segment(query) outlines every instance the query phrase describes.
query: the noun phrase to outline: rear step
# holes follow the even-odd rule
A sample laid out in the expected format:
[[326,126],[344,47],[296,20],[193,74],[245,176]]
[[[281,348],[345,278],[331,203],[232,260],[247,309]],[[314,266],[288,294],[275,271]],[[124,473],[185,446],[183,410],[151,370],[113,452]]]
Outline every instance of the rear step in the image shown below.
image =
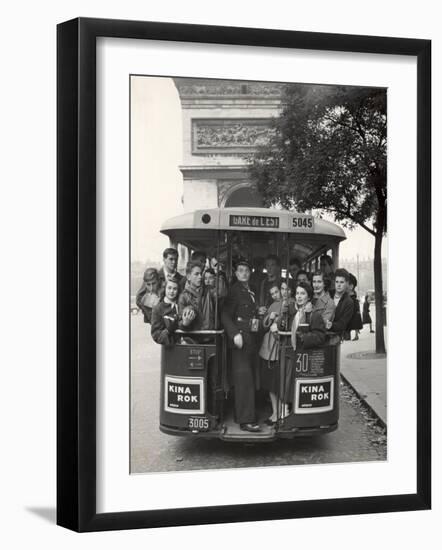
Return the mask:
[[275,428],[272,426],[268,426],[261,422],[260,424],[261,432],[252,432],[241,430],[239,424],[235,423],[232,418],[227,418],[224,422],[222,432],[220,436],[221,439],[227,441],[261,442],[266,441],[272,441],[276,439]]
[[272,433],[258,432],[254,433],[245,431],[241,431],[240,433],[236,434],[224,433],[220,435],[220,439],[224,441],[232,441],[248,443],[267,442],[275,441],[276,437],[274,429],[272,427]]

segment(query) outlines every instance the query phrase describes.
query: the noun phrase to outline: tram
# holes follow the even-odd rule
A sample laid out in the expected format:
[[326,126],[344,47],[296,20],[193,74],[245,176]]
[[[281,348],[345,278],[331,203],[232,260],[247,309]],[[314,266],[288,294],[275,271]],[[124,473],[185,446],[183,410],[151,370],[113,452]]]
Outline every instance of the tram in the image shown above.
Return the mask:
[[[167,434],[191,437],[210,437],[228,441],[256,442],[315,435],[330,432],[337,428],[339,415],[339,371],[340,339],[330,333],[324,346],[313,349],[297,349],[294,358],[290,342],[290,332],[279,330],[281,386],[278,398],[278,421],[270,426],[263,423],[266,404],[258,406],[258,415],[262,429],[255,433],[245,432],[234,422],[230,376],[230,357],[227,340],[217,312],[215,329],[208,331],[177,331],[175,344],[161,347],[161,369],[160,430]],[[295,257],[301,262],[302,268],[309,272],[319,269],[321,255],[326,254],[331,256],[334,271],[339,265],[339,244],[346,238],[342,227],[311,215],[282,210],[262,208],[231,207],[198,210],[167,220],[160,231],[169,237],[172,246],[188,257],[192,251],[205,251],[208,258],[216,258],[223,266],[228,281],[233,277],[235,262],[240,258],[263,258],[269,254],[276,254],[281,260],[281,277],[288,277],[289,258]],[[287,363],[290,358],[294,362],[292,386],[292,406],[288,416],[282,414],[282,396],[285,392]]]

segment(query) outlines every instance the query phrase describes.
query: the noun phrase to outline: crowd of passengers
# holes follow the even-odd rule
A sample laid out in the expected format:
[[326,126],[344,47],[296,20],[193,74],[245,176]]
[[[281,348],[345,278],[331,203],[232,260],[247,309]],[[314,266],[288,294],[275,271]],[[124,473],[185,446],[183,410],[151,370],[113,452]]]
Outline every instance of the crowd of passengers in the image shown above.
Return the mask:
[[[253,265],[244,259],[237,259],[234,275],[230,281],[216,258],[208,258],[204,252],[194,251],[187,265],[185,277],[178,272],[178,251],[168,247],[163,254],[163,267],[159,270],[150,267],[144,272],[143,283],[136,296],[137,306],[142,310],[145,322],[151,324],[151,334],[154,341],[163,345],[206,341],[211,330],[224,328],[232,354],[232,373],[235,390],[235,416],[242,430],[259,432],[260,428],[256,421],[254,394],[250,390],[254,385],[257,353],[260,359],[260,387],[269,392],[272,405],[272,414],[266,422],[270,425],[276,421],[278,389],[280,385],[279,355],[281,338],[289,339],[292,351],[317,347],[325,344],[327,340],[333,343],[350,338],[351,330],[355,330],[355,339],[366,322],[372,328],[367,296],[364,305],[364,316],[362,320],[356,292],[357,279],[345,269],[339,268],[334,271],[331,257],[325,254],[320,259],[320,269],[313,272],[304,271],[298,258],[290,258],[287,276],[282,278],[281,261],[276,255],[270,254],[262,261],[255,261]],[[289,414],[292,376],[289,368],[287,372],[286,396],[282,397],[284,404],[284,415]]]

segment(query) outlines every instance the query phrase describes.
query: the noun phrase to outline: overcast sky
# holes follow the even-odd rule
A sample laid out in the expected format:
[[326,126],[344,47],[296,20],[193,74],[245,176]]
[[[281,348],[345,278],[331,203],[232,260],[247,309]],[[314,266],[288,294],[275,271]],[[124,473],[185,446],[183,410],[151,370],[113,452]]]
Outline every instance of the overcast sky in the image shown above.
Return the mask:
[[[183,189],[182,175],[178,167],[182,162],[182,129],[180,100],[172,79],[152,77],[132,77],[131,97],[131,261],[161,260],[163,249],[168,246],[168,238],[160,234],[160,227],[164,220],[184,212],[181,200]],[[347,238],[340,246],[340,258],[345,259],[355,258],[358,253],[360,260],[373,257],[374,239],[368,232],[361,228],[350,231],[344,228]],[[382,255],[386,255],[386,238]]]

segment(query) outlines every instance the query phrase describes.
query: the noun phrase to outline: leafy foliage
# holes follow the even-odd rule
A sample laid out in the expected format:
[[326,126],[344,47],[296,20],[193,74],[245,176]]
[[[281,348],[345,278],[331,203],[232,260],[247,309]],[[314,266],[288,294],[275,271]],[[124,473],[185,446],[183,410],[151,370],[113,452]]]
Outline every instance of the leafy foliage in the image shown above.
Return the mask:
[[381,89],[354,87],[293,84],[286,86],[281,116],[273,122],[275,131],[268,145],[262,148],[250,158],[250,171],[267,206],[276,205],[303,212],[312,209],[331,212],[337,221],[348,228],[358,224],[374,235],[386,233],[386,150],[387,144],[386,91]]

